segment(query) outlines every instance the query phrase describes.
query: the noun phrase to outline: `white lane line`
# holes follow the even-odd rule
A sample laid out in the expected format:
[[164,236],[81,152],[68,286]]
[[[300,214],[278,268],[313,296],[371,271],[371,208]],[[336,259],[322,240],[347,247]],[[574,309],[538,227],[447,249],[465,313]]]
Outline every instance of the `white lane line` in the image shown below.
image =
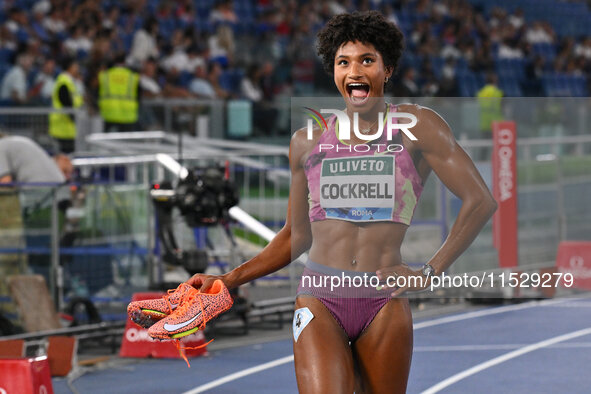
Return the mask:
[[[591,308],[591,302],[587,301],[575,302],[577,301],[567,301],[557,306],[563,308]],[[552,307],[554,305],[552,305],[548,307]]]
[[[521,304],[507,306],[466,313],[443,318],[435,319],[419,323],[413,324],[413,329],[418,329],[479,317],[529,308],[539,306],[563,302],[566,300],[546,300],[542,301],[534,301]],[[253,367],[231,374],[195,388],[182,394],[194,394],[201,393],[205,391],[251,374],[280,365],[288,363],[293,361],[294,355],[286,357]]]
[[422,392],[422,394],[434,394],[451,385],[463,379],[496,365],[525,354],[554,344],[582,336],[591,334],[591,327],[576,331],[555,337],[539,342],[532,344],[486,361],[452,376],[444,380]]
[[294,361],[294,357],[295,356],[291,355],[269,362],[234,373],[215,380],[206,384],[197,387],[182,394],[197,394],[224,384],[231,381],[268,369],[284,364]]
[[[507,350],[516,349],[528,346],[528,344],[491,344],[489,345],[460,345],[438,346],[417,346],[412,350],[415,352],[453,352],[485,351],[496,350]],[[570,343],[564,343],[548,346],[548,348],[554,349],[587,348],[591,347],[591,342],[574,342]]]
[[566,302],[565,300],[545,300],[541,301],[534,301],[518,304],[492,308],[471,312],[435,319],[413,324],[413,329],[419,329],[439,325],[441,324],[455,322],[468,319],[497,314],[502,313],[524,309],[540,306],[544,306]]

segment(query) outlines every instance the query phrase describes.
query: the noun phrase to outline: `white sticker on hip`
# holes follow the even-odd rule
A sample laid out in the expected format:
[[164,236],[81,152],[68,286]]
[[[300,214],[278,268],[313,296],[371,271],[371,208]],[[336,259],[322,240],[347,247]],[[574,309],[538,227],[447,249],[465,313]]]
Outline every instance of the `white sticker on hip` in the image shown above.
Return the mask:
[[293,322],[293,332],[294,340],[297,342],[300,335],[303,330],[309,323],[314,317],[314,316],[311,312],[308,307],[298,308],[300,309],[295,310]]

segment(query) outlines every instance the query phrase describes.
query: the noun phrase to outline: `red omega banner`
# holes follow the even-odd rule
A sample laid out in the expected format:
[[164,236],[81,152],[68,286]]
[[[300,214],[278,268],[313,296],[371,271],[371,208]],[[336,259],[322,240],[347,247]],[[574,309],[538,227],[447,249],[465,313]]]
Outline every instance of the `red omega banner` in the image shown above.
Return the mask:
[[517,153],[516,144],[517,136],[515,122],[511,121],[492,122],[493,140],[492,167],[493,171],[493,195],[498,205],[498,209],[493,217],[493,242],[498,253],[499,267],[505,268],[516,267],[518,263],[518,243],[517,216],[518,212],[517,199]]
[[23,394],[54,394],[52,383],[49,363],[46,355],[34,358],[0,358],[0,394],[10,394],[14,393]]
[[591,242],[563,241],[559,245],[556,262],[559,271],[564,274],[571,274],[573,279],[572,287],[574,288],[586,290],[591,290]]

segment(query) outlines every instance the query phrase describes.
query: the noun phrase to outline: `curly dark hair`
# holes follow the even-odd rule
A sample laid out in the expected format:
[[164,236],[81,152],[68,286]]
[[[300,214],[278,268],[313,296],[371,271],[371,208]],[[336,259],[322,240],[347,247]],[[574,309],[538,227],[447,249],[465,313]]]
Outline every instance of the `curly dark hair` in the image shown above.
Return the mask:
[[317,47],[318,55],[321,56],[324,68],[329,74],[333,75],[334,59],[338,48],[345,43],[357,41],[366,44],[372,44],[382,56],[385,66],[390,66],[395,73],[404,48],[404,38],[402,33],[395,24],[391,23],[380,13],[376,11],[368,11],[364,12],[354,12],[350,14],[340,14],[331,18],[318,34],[318,43]]

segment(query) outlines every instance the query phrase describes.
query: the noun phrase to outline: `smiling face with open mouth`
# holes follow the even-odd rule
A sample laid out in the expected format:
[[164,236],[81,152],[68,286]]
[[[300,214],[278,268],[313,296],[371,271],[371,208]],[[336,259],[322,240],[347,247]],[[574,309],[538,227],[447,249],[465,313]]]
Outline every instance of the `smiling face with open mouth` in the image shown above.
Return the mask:
[[383,97],[386,78],[390,78],[392,74],[392,68],[385,66],[381,55],[372,44],[366,44],[356,41],[353,42],[349,41],[340,46],[335,54],[334,65],[334,81],[339,91],[346,101],[348,106],[363,107],[370,101],[370,98]]

